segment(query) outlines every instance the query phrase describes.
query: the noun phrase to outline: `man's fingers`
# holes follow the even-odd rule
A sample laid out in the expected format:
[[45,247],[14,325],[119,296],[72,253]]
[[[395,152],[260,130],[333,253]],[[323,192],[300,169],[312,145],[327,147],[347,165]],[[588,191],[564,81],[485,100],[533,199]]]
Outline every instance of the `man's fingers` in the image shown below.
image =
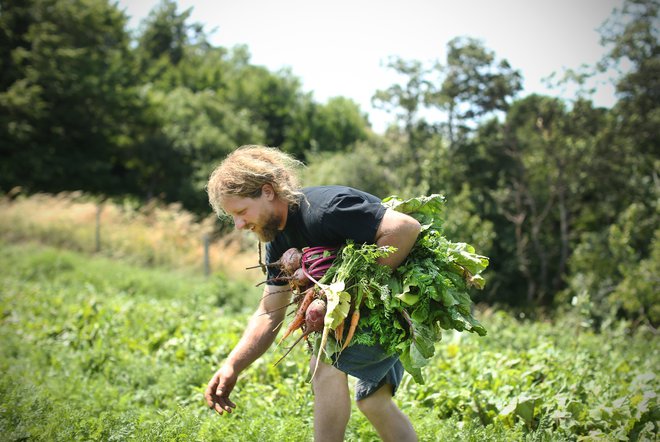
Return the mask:
[[229,397],[224,395],[224,391],[220,388],[216,390],[216,398],[218,398],[221,404],[221,405],[226,411],[231,412],[230,407],[232,408],[236,408],[235,402],[234,404],[229,398]]
[[230,414],[235,407],[236,409],[236,404],[228,398],[232,391],[234,382],[230,382],[219,374],[221,372],[217,372],[207,386],[204,395],[208,406],[220,415],[226,412]]
[[205,392],[204,393],[204,399],[206,399],[206,403],[207,403],[209,407],[213,408],[213,403],[214,403],[213,399],[213,395],[210,393],[214,390],[211,390],[211,388],[207,388]]
[[222,388],[214,388],[210,384],[205,393],[205,396],[208,406],[214,410],[221,416],[224,412],[231,413],[233,408],[237,408],[234,402],[224,395]]
[[219,414],[222,416],[223,412],[231,413],[233,408],[236,408],[236,405],[232,402],[228,400],[223,400],[222,398],[219,402],[215,403],[214,404],[212,408]]
[[213,394],[215,390],[216,390],[218,386],[218,382],[217,377],[213,376],[215,377],[209,382],[205,391],[204,396],[206,400],[209,407],[213,408],[214,400]]

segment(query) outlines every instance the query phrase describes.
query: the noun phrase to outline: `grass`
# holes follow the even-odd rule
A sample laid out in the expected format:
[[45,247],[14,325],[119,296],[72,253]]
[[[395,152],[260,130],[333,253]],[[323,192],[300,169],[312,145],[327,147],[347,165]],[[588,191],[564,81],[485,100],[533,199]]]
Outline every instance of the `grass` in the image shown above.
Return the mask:
[[[242,374],[232,397],[239,407],[231,416],[218,417],[205,406],[202,393],[207,381],[238,340],[250,311],[255,307],[260,290],[217,273],[208,278],[156,267],[148,267],[32,243],[0,243],[0,392],[0,433],[3,440],[271,441],[312,440],[312,392],[306,380],[308,356],[302,348],[293,351],[280,365],[273,366],[282,351],[274,348]],[[579,313],[570,313],[552,322],[519,321],[504,312],[482,311],[479,318],[490,332],[484,339],[469,334],[447,333],[431,365],[425,369],[426,385],[416,385],[407,375],[395,399],[413,422],[421,440],[472,441],[657,440],[660,414],[657,401],[658,379],[655,373],[658,363],[657,337],[644,328],[630,333],[625,322],[610,322],[599,335],[584,327]],[[372,428],[354,405],[346,437],[350,441],[377,441]]]
[[224,221],[211,214],[203,219],[198,219],[177,204],[164,204],[154,201],[144,205],[128,200],[115,201],[98,199],[79,192],[68,192],[55,195],[47,194],[36,194],[28,197],[18,194],[0,196],[0,237],[7,242],[31,241],[62,248],[124,260],[139,266],[166,267],[186,270],[200,274],[204,273],[204,237],[209,238],[209,256],[210,270],[233,274],[242,274],[247,279],[256,282],[261,276],[259,271],[244,272],[245,267],[256,264],[258,260],[256,241],[249,236],[235,232],[219,237],[215,233]]

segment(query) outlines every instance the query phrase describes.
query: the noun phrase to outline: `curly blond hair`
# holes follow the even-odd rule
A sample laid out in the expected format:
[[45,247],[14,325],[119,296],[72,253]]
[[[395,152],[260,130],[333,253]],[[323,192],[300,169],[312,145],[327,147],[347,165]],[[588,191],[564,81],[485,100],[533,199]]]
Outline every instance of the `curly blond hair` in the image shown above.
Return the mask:
[[210,204],[218,216],[224,214],[219,202],[221,196],[230,195],[244,197],[256,198],[260,196],[264,184],[270,184],[273,188],[278,197],[286,201],[291,208],[299,205],[302,195],[296,172],[302,167],[302,163],[291,156],[276,148],[257,145],[245,145],[236,149],[223,160],[211,174],[206,187]]

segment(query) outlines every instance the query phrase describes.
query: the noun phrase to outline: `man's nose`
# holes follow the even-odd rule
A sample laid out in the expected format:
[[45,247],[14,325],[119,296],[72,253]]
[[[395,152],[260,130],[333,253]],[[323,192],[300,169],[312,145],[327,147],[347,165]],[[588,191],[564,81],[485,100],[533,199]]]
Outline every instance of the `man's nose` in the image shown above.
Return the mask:
[[235,217],[234,220],[235,227],[240,230],[241,229],[245,228],[246,224],[245,220],[244,219],[239,217]]

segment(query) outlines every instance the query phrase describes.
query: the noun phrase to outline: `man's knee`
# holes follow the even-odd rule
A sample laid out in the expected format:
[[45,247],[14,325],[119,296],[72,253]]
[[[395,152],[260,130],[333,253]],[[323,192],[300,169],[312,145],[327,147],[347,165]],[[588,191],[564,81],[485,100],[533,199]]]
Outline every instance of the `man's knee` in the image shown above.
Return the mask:
[[314,373],[314,377],[312,380],[312,386],[313,392],[323,389],[335,390],[341,385],[346,382],[346,376],[344,373],[332,366],[323,362],[319,362],[318,370],[316,366],[317,359],[313,356],[310,361],[310,373]]
[[390,384],[385,384],[375,392],[368,396],[360,400],[356,401],[358,409],[366,416],[382,413],[394,404],[392,400],[392,388]]

